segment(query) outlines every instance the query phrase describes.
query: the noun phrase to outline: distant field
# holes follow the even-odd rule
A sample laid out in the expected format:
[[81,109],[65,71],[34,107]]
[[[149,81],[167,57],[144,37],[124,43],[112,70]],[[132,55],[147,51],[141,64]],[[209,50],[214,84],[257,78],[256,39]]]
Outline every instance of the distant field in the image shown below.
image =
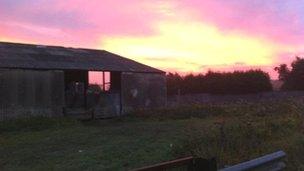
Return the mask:
[[126,170],[177,158],[191,154],[202,157],[217,157],[220,166],[233,164],[279,150],[287,151],[287,158],[288,170],[304,170],[304,133],[303,117],[304,105],[303,99],[290,99],[278,102],[256,103],[232,103],[228,104],[192,106],[150,111],[139,111],[130,116],[119,119],[80,122],[72,119],[62,118],[53,119],[41,118],[25,119],[0,123],[0,170]]

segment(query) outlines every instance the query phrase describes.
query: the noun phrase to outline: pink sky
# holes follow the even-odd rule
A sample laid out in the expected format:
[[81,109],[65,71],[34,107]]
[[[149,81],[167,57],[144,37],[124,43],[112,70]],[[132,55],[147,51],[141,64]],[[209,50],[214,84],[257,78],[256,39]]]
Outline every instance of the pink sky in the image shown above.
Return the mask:
[[88,1],[78,0],[0,0],[0,41],[4,41],[30,43],[104,49],[155,67],[168,71],[177,71],[183,73],[196,72],[204,72],[210,69],[224,71],[239,70],[260,68],[270,73],[272,77],[277,78],[273,68],[280,63],[290,63],[294,56],[304,54],[304,0],[194,0],[92,0]]

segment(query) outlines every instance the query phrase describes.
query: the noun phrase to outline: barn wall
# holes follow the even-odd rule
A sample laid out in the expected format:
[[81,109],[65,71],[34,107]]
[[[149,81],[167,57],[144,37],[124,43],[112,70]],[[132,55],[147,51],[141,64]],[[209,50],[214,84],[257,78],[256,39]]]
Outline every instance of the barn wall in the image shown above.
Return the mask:
[[122,113],[126,113],[133,110],[140,109],[144,109],[164,107],[166,104],[166,81],[165,74],[149,73],[134,73],[124,72],[121,77],[122,81],[121,82],[121,88],[122,92],[121,96],[122,102]]
[[14,118],[43,115],[41,116],[58,116],[62,115],[62,109],[64,105],[64,79],[62,71],[46,71],[28,70],[6,69],[0,69],[0,120],[5,120]]

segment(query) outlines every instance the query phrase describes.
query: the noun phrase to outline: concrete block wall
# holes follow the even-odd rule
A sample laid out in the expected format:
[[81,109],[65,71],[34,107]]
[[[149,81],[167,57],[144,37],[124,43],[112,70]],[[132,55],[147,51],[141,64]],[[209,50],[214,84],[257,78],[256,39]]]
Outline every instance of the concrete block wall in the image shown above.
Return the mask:
[[276,101],[289,99],[298,98],[303,98],[304,96],[304,91],[274,91],[270,92],[266,92],[253,94],[233,95],[224,95],[202,94],[194,94],[178,95],[174,95],[168,96],[168,98],[167,105],[171,107],[187,105],[200,104],[208,104],[212,103],[213,104],[222,103],[249,102],[257,102],[272,101]]
[[166,99],[167,101],[166,93],[167,95],[166,88],[166,79],[165,74],[151,73],[139,73],[123,72],[121,76],[121,86],[122,112],[123,114],[133,110],[139,109],[158,108],[166,106]]

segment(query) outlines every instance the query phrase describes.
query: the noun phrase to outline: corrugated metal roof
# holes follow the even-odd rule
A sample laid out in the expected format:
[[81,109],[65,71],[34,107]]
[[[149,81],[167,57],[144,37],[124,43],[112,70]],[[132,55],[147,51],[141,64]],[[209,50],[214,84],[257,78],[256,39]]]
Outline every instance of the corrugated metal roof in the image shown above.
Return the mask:
[[34,69],[59,69],[65,70],[72,69],[85,70],[108,71],[140,72],[163,73],[163,71],[154,68],[123,57],[104,50],[83,49],[77,48],[70,48],[55,46],[34,45],[28,44],[11,43],[5,42],[0,42],[0,68],[11,68]]

